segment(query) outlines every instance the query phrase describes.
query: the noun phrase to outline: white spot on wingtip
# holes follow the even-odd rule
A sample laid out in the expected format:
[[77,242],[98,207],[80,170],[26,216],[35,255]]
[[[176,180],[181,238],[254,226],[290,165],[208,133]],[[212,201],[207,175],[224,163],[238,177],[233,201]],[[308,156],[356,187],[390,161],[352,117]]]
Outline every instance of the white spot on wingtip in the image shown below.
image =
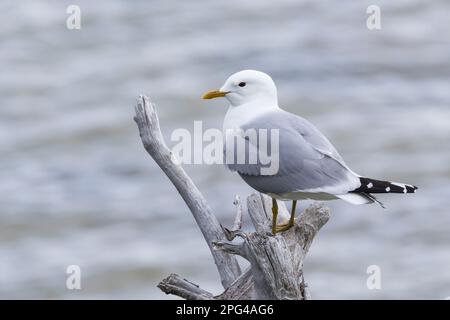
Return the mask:
[[390,182],[390,184],[404,188],[406,187],[406,184],[394,182]]
[[385,191],[386,189],[386,192],[388,192],[390,191],[390,187],[386,187]]
[[369,188],[369,189],[373,187],[373,184],[370,182],[371,183],[367,184],[367,188]]

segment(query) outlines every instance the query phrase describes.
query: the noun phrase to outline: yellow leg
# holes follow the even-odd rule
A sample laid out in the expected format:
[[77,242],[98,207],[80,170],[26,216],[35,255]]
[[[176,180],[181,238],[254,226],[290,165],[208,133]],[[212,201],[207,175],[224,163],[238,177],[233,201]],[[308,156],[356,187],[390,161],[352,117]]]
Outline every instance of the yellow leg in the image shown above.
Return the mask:
[[276,233],[277,225],[278,207],[276,199],[272,198],[272,212],[273,216],[272,225],[272,233],[274,234]]
[[294,224],[295,218],[295,214],[296,210],[297,200],[293,200],[291,210],[291,214],[289,222],[290,226],[293,226]]
[[288,223],[278,226],[275,227],[275,231],[274,235],[276,232],[280,232],[285,231],[289,229],[293,226],[294,226],[295,220],[295,215],[297,200],[293,200],[292,205],[290,218]]

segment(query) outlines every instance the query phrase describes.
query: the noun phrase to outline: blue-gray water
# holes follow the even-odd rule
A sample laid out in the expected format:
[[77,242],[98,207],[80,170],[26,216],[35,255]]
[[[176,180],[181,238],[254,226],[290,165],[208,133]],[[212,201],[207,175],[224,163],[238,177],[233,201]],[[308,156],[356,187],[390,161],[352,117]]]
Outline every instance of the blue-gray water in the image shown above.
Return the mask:
[[[167,140],[173,128],[193,128],[193,120],[204,120],[207,125],[220,128],[227,104],[223,101],[201,101],[203,91],[220,86],[229,74],[248,67],[271,73],[278,86],[281,107],[312,120],[330,139],[356,173],[415,184],[421,187],[416,195],[388,195],[380,197],[388,207],[350,205],[342,202],[329,202],[333,216],[314,242],[304,270],[314,298],[414,298],[443,299],[450,296],[450,82],[449,1],[376,1],[381,8],[382,30],[370,31],[366,27],[368,1],[225,1],[194,1],[1,1],[0,47],[0,298],[168,298],[155,287],[159,280],[174,271],[218,294],[220,287],[215,267],[197,226],[173,186],[144,151],[132,118],[135,99],[141,92],[150,95],[156,103]],[[234,194],[248,195],[251,191],[240,178],[220,166],[188,166],[187,169],[223,223],[231,223]],[[82,269],[82,291],[66,290],[66,266],[76,264]],[[82,12],[81,30],[66,29],[66,6],[78,3]],[[381,290],[366,289],[366,268],[372,264],[381,267]]]

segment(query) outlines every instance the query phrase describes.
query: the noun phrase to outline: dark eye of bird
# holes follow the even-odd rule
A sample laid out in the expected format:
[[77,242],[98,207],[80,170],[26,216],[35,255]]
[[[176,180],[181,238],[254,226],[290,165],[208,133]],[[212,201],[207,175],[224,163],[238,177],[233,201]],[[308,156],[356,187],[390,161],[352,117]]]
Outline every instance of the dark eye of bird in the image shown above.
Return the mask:
[[239,85],[241,87],[243,87],[247,84],[244,82],[240,82]]

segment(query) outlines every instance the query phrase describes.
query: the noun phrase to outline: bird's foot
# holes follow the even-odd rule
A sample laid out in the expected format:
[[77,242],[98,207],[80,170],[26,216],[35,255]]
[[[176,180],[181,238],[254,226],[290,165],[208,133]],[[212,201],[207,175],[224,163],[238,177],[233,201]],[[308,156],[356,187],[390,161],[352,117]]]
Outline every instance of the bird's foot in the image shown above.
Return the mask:
[[289,230],[290,228],[294,226],[295,222],[295,219],[294,221],[290,221],[287,223],[282,224],[275,227],[275,234],[281,232]]

